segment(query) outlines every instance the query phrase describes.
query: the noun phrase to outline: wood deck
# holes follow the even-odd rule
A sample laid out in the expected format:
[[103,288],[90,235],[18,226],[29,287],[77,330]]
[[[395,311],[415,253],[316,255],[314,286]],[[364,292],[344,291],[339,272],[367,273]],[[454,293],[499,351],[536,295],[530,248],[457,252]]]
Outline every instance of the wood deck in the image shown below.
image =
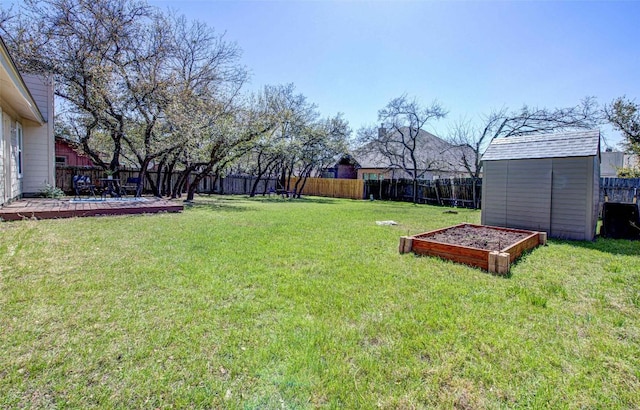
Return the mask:
[[113,200],[103,201],[72,201],[71,198],[55,199],[34,198],[17,200],[0,208],[0,220],[9,221],[28,219],[46,219],[114,215],[121,215],[166,212],[181,212],[184,208],[181,202],[174,200],[166,200],[153,197],[144,197],[144,201]]

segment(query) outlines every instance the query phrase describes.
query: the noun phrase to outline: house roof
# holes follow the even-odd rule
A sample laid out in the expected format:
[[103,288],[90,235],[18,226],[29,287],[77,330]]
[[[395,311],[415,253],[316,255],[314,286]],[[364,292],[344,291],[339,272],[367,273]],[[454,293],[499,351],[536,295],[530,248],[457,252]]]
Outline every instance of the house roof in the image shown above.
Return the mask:
[[[472,150],[468,147],[463,147],[454,145],[424,130],[419,130],[417,147],[415,151],[418,156],[424,159],[429,159],[429,162],[433,162],[433,168],[436,170],[458,172],[467,172],[462,163],[462,155],[461,150]],[[353,154],[354,159],[359,163],[360,168],[371,169],[383,169],[400,168],[396,165],[392,165],[390,159],[379,151],[372,144],[368,144],[356,150]],[[473,152],[467,152],[468,157]]]
[[42,124],[46,122],[34,99],[17,69],[15,64],[2,38],[0,38],[0,99],[10,106],[21,117]]
[[482,157],[482,161],[488,161],[518,159],[529,159],[575,157],[598,156],[600,135],[599,130],[587,130],[581,131],[550,134],[534,134],[522,136],[502,138],[497,138],[492,141]]

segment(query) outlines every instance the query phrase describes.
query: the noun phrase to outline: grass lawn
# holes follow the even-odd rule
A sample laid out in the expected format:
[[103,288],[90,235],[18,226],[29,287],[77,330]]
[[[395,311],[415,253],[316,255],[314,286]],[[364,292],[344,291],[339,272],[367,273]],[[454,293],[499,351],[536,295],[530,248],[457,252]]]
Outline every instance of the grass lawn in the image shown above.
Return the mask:
[[[443,214],[443,208],[412,204],[310,198],[298,200],[203,197],[182,214],[14,222],[0,224],[0,408],[362,408],[640,408],[640,242],[597,239],[595,243],[554,241],[522,257],[506,279],[440,259],[398,254],[398,237],[465,222],[479,223],[480,212],[460,209],[458,214]],[[375,220],[399,221],[398,226],[376,226]]]

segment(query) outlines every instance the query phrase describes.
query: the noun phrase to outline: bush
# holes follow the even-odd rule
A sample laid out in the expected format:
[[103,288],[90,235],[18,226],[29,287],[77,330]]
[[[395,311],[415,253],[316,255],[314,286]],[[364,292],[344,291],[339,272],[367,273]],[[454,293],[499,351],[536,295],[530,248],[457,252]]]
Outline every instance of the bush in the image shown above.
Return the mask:
[[640,168],[622,167],[624,168],[618,168],[617,171],[617,177],[622,178],[640,178]]
[[47,183],[40,191],[40,195],[43,197],[48,198],[52,198],[57,199],[61,198],[65,195],[63,191],[59,188],[51,185]]

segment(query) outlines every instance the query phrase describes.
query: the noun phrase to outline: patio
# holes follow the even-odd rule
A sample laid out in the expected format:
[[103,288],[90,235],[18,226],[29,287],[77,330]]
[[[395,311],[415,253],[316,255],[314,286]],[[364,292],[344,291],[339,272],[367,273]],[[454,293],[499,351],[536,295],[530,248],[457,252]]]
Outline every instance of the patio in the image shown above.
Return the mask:
[[0,220],[9,221],[28,219],[47,219],[109,215],[121,215],[166,212],[181,212],[184,208],[181,202],[168,200],[152,197],[112,199],[90,199],[84,198],[77,201],[70,197],[61,199],[27,198],[15,201],[0,208]]

